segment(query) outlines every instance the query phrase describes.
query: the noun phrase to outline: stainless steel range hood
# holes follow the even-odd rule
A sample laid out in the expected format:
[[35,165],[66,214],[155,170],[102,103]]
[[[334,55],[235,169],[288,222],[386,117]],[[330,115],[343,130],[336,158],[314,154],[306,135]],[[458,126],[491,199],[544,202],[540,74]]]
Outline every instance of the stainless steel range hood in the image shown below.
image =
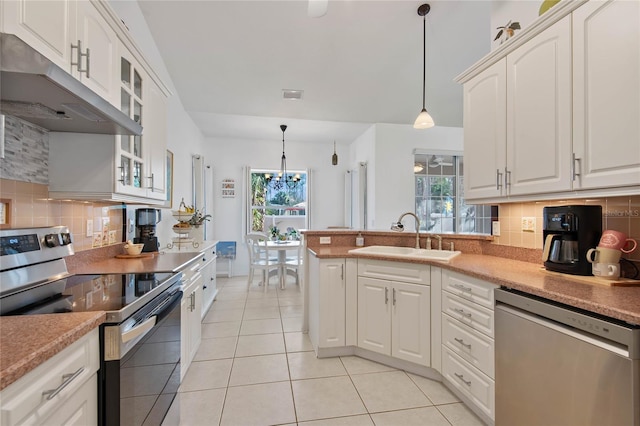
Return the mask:
[[52,131],[82,133],[136,135],[142,135],[142,126],[55,64],[14,35],[1,33],[0,38],[0,109],[3,113],[18,117]]

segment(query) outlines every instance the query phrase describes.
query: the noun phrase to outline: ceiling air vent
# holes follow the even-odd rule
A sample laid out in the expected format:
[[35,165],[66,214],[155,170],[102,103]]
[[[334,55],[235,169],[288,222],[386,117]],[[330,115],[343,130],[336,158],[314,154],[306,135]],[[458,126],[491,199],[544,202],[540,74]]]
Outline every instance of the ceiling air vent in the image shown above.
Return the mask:
[[283,89],[282,91],[283,95],[283,99],[288,100],[301,100],[303,95],[304,90],[299,90]]

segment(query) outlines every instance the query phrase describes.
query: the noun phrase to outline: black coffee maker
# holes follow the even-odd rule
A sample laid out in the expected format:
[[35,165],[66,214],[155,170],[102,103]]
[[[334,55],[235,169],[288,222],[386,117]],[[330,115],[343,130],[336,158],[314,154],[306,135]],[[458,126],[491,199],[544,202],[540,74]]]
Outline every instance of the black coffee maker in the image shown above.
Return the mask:
[[562,206],[544,207],[543,212],[543,257],[544,265],[547,270],[576,275],[592,275],[592,265],[586,260],[586,253],[589,249],[597,246],[602,232],[602,207],[594,205],[570,205]]
[[161,220],[161,212],[159,209],[149,208],[136,209],[136,236],[134,239],[134,243],[144,243],[143,252],[156,252],[159,248],[158,238],[155,236],[157,223]]

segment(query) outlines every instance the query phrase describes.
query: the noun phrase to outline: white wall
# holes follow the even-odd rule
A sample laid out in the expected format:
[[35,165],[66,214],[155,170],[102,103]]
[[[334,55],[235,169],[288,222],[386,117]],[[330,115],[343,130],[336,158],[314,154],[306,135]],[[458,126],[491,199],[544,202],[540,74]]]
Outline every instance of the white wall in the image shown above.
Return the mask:
[[[212,192],[214,207],[213,222],[214,238],[223,241],[237,241],[237,258],[234,265],[234,275],[248,274],[248,260],[243,238],[246,232],[243,200],[246,195],[243,178],[243,166],[249,166],[255,169],[279,169],[282,145],[280,140],[250,140],[209,138],[203,151],[205,164],[212,166],[214,179]],[[338,145],[336,151],[339,157],[339,164],[335,166],[330,165],[334,145],[290,141],[286,141],[287,170],[311,170],[310,183],[308,191],[311,195],[309,212],[312,229],[324,229],[333,225],[341,226],[344,222],[344,172],[349,169],[348,147]],[[222,179],[234,179],[236,183],[236,198],[221,198],[221,183]]]
[[[191,204],[192,194],[191,171],[191,155],[201,153],[204,145],[204,137],[185,110],[151,34],[137,2],[133,1],[126,1],[110,0],[109,4],[126,25],[137,44],[152,67],[172,93],[168,100],[167,123],[167,148],[174,153],[174,174],[173,207],[177,209],[181,199],[184,198],[187,204]],[[157,234],[163,247],[170,242],[174,234],[171,228],[175,221],[171,216],[170,211],[164,210],[162,222],[158,225]]]

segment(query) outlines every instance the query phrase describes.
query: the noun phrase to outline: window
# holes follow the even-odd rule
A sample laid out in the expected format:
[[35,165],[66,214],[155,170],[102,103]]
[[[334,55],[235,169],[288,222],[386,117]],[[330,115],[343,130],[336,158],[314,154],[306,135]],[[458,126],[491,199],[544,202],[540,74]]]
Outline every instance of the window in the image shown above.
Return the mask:
[[300,174],[300,180],[294,189],[289,189],[286,185],[280,189],[276,189],[267,183],[266,174],[277,174],[279,171],[267,170],[259,170],[251,169],[250,174],[250,186],[249,190],[250,216],[248,222],[248,232],[262,232],[270,235],[270,230],[273,226],[277,227],[281,236],[291,235],[291,230],[298,230],[308,227],[307,214],[307,173],[296,171],[287,173]]
[[434,233],[466,233],[491,234],[492,207],[488,205],[476,205],[466,204],[464,200],[463,159],[461,155],[420,154],[416,153],[414,157],[415,192],[415,207],[416,215],[420,218],[421,230]]

